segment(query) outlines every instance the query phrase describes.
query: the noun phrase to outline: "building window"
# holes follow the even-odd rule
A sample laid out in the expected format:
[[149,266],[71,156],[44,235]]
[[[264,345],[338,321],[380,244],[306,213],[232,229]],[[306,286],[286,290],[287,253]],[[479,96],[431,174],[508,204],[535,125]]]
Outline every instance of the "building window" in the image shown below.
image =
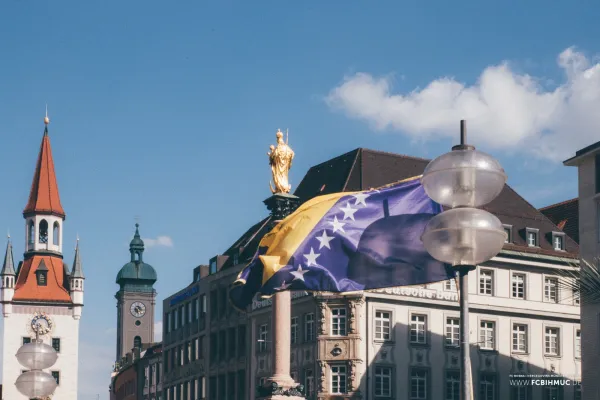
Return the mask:
[[216,260],[211,260],[209,264],[209,274],[213,274],[217,272],[217,267]]
[[390,334],[391,320],[391,313],[384,311],[375,311],[375,340],[390,340],[391,336]]
[[140,336],[135,336],[134,340],[133,347],[136,348],[140,349],[142,347],[142,343],[141,338]]
[[544,395],[543,396],[543,400],[558,400],[562,399],[560,388],[555,386],[550,386],[552,387],[544,387],[543,390]]
[[444,289],[447,291],[457,291],[456,280],[455,278],[447,280],[444,283]]
[[524,386],[511,386],[511,400],[530,400],[530,391],[528,387]]
[[298,341],[298,317],[292,317],[291,320],[291,344],[296,344]]
[[56,220],[53,225],[53,239],[52,244],[58,246],[60,245],[59,240],[60,242],[60,231],[59,224]]
[[513,344],[512,346],[513,352],[527,353],[528,349],[527,342],[528,344],[528,338],[527,336],[528,332],[527,325],[523,324],[513,324],[512,339]]
[[39,224],[39,243],[44,244],[48,243],[48,222],[44,219],[42,219]]
[[307,313],[304,318],[305,322],[304,331],[304,338],[306,342],[310,342],[314,340],[315,338],[315,317],[314,313]]
[[495,323],[492,321],[480,321],[480,339],[479,343],[480,349],[485,350],[495,350]]
[[246,326],[241,324],[238,328],[238,357],[244,357],[246,354]]
[[538,229],[526,228],[526,234],[527,242],[528,246],[533,247],[537,247],[538,245]]
[[427,315],[413,314],[411,315],[410,336],[410,343],[415,344],[427,344],[427,338],[426,334],[427,330]]
[[581,358],[581,330],[579,329],[577,329],[575,333],[575,357],[577,358]]
[[544,280],[544,301],[549,302],[558,303],[558,279],[554,278],[546,277]]
[[545,354],[550,355],[559,356],[559,347],[560,339],[559,334],[559,329],[554,327],[545,327],[545,337],[544,341],[545,345]]
[[340,365],[331,365],[331,394],[346,394],[346,366]]
[[376,366],[375,371],[375,397],[392,397],[392,369],[389,367],[384,367]]
[[60,385],[60,372],[58,371],[51,371],[51,374],[56,381],[57,385]]
[[446,338],[446,346],[458,347],[460,343],[460,322],[459,318],[450,317],[446,319],[446,330],[445,334]]
[[410,400],[427,400],[427,385],[428,373],[426,370],[414,369],[411,371],[410,386]]
[[577,385],[575,386],[574,387],[574,400],[581,400],[582,398],[582,396],[581,385]]
[[553,232],[552,236],[553,242],[553,246],[554,250],[559,251],[563,251],[564,249],[564,234],[560,233]]
[[511,279],[511,287],[512,285],[511,292],[513,298],[525,299],[525,286],[526,278],[525,274],[519,273],[513,273]]
[[47,271],[38,271],[40,270],[36,271],[37,279],[37,285],[40,286],[47,286]]
[[52,338],[52,346],[57,353],[60,353],[60,346],[61,342],[60,338]]
[[512,226],[508,225],[503,225],[504,231],[505,232],[507,236],[506,235],[505,243],[512,243]]
[[34,222],[31,220],[30,219],[28,226],[28,236],[29,234],[28,243],[29,245],[33,245],[34,244],[35,236],[35,231]]
[[332,324],[332,336],[346,336],[346,308],[331,308]]
[[574,287],[572,289],[573,297],[573,301],[574,305],[580,305],[580,288],[578,283],[575,283]]
[[26,344],[31,343],[31,338],[29,337],[23,337],[22,339],[22,343],[23,345]]
[[446,371],[445,392],[445,400],[460,400],[460,371]]
[[306,395],[309,397],[313,395],[314,393],[314,373],[312,369],[307,369],[305,372],[305,385]]
[[496,380],[494,375],[484,374],[480,376],[480,397],[478,397],[482,400],[496,400]]
[[268,331],[268,326],[265,324],[260,326],[259,331],[259,351],[264,351],[267,349]]
[[486,295],[493,295],[493,271],[489,270],[480,270],[479,285],[479,294]]

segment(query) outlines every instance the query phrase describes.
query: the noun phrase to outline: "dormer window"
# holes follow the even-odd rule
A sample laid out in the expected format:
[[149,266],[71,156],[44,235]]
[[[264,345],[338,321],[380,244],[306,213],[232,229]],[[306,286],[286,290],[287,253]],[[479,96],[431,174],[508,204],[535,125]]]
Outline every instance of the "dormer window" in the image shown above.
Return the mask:
[[564,245],[565,237],[564,233],[560,232],[554,232],[553,231],[552,236],[553,249],[557,251],[564,251]]
[[512,227],[513,226],[504,224],[503,227],[505,234],[506,232],[507,238],[505,239],[505,243],[512,243]]
[[239,261],[239,256],[236,252],[233,256],[233,266],[238,265]]
[[212,274],[216,273],[217,271],[217,266],[216,259],[214,259],[210,261],[209,268],[209,273]]
[[36,275],[37,285],[40,286],[47,286],[47,277],[48,269],[43,259],[38,266],[36,271]]
[[38,286],[47,286],[47,271],[39,271],[36,273],[37,277],[37,282]]
[[539,237],[538,239],[539,230],[534,228],[526,228],[526,237],[527,245],[530,247],[538,247],[539,245]]

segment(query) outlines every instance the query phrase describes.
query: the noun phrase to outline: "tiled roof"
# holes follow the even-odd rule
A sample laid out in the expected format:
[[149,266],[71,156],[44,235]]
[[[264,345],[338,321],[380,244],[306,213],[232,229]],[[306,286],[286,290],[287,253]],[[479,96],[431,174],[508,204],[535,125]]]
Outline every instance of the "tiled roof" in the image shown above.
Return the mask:
[[28,202],[23,212],[26,215],[33,213],[43,213],[56,215],[64,218],[65,214],[61,204],[55,172],[50,142],[46,126],[39,153]]
[[541,208],[539,210],[564,232],[578,243],[579,243],[579,207],[578,198],[568,200]]
[[[61,258],[50,255],[34,255],[24,261],[19,270],[16,282],[13,300],[18,301],[25,301],[64,302],[71,303],[71,298],[66,286],[66,275],[64,265]],[[40,266],[47,269],[47,282],[46,286],[38,286],[36,276],[36,271]]]
[[[316,196],[344,191],[356,191],[374,188],[415,176],[421,175],[430,160],[380,151],[359,148],[310,168],[298,186],[294,194],[304,202]],[[555,224],[506,184],[499,196],[484,208],[498,217],[503,224],[512,226],[513,242],[505,245],[505,249],[520,251],[526,253],[550,255],[566,258],[577,258],[579,250],[578,244],[568,235],[565,239],[565,251],[554,251],[552,244],[552,232],[561,231]],[[230,255],[244,242],[244,238],[253,237],[252,241],[245,244],[243,252],[246,257],[239,257],[240,263],[251,257],[257,249],[260,238],[269,231],[269,227],[264,228],[264,220],[247,231],[225,254]],[[539,230],[539,247],[528,247],[525,236],[526,228],[534,228]]]

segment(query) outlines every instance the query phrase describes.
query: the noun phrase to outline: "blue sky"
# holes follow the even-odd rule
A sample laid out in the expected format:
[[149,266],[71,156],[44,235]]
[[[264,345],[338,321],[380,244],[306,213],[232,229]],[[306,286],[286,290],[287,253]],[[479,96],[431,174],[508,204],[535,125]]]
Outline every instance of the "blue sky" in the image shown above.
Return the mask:
[[430,1],[324,2],[238,1],[3,1],[0,5],[0,153],[3,189],[0,228],[12,231],[16,257],[23,251],[24,223],[21,214],[27,198],[43,128],[44,105],[48,102],[52,143],[62,202],[67,214],[65,237],[67,262],[71,264],[76,237],[79,233],[87,287],[81,330],[81,359],[98,359],[94,365],[81,365],[80,400],[106,398],[114,347],[116,273],[129,257],[127,245],[134,231],[134,216],[139,216],[143,238],[170,237],[173,246],[152,246],[144,258],[157,269],[159,300],[185,286],[191,278],[193,267],[224,250],[250,225],[267,214],[261,200],[269,196],[267,153],[277,128],[290,129],[290,144],[297,153],[290,180],[295,187],[310,166],[360,146],[430,158],[445,152],[456,141],[459,120],[467,117],[473,144],[499,158],[509,175],[509,183],[537,207],[576,197],[576,171],[560,164],[575,150],[600,139],[595,133],[600,82],[595,64],[600,47],[599,7],[591,2],[542,1],[489,3]]

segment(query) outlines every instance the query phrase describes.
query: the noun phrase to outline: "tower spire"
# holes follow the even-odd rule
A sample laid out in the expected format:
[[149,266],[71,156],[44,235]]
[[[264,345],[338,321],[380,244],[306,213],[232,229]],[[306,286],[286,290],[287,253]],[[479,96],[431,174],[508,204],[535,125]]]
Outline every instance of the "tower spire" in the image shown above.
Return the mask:
[[14,264],[13,253],[12,248],[12,244],[10,239],[10,235],[8,235],[8,240],[4,261],[3,266],[0,275],[15,275]]
[[45,128],[36,165],[28,202],[23,212],[25,217],[32,214],[48,214],[60,217],[65,219],[65,213],[61,205],[54,165],[48,131],[49,119],[46,112],[46,117],[44,118]]
[[71,279],[78,278],[82,279],[84,276],[82,268],[82,265],[80,257],[79,248],[79,238],[77,238],[77,242],[75,250],[75,256],[74,258],[72,271],[70,277]]

